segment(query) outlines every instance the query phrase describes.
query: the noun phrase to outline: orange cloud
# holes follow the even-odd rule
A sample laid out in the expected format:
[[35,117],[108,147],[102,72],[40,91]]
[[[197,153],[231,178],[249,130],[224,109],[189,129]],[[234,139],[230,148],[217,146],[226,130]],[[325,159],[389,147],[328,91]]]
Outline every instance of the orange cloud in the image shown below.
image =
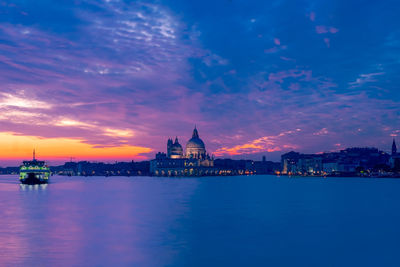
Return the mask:
[[1,151],[0,158],[7,159],[30,158],[32,153],[32,149],[36,147],[38,157],[42,159],[57,158],[64,158],[75,157],[81,159],[94,159],[107,158],[111,159],[116,158],[123,158],[132,159],[143,158],[142,153],[148,153],[153,150],[150,148],[137,146],[125,145],[114,147],[106,147],[102,148],[95,145],[87,144],[83,142],[84,140],[68,138],[40,138],[33,136],[23,136],[8,132],[0,133],[0,143]]
[[230,147],[223,147],[216,150],[214,154],[217,156],[230,155],[250,154],[254,153],[263,152],[272,152],[281,151],[284,149],[296,149],[298,146],[290,145],[280,145],[279,139],[286,135],[295,133],[301,131],[301,129],[297,129],[294,131],[289,131],[283,132],[275,136],[267,136],[259,138],[247,143],[229,148]]

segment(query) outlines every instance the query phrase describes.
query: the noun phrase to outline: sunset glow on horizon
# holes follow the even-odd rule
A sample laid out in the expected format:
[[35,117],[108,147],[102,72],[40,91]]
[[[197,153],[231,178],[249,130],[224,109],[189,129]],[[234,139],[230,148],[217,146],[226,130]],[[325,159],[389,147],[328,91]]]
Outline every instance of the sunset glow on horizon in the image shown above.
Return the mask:
[[0,157],[0,161],[5,159],[10,160],[30,160],[32,157],[32,152],[34,148],[36,151],[36,155],[39,159],[44,160],[58,162],[69,161],[70,158],[84,160],[123,160],[127,161],[134,160],[142,160],[147,158],[140,155],[143,153],[148,153],[152,151],[150,148],[125,145],[108,147],[103,147],[84,143],[82,140],[67,138],[40,138],[32,136],[19,136],[12,133],[0,133],[0,145],[2,149],[2,156]]

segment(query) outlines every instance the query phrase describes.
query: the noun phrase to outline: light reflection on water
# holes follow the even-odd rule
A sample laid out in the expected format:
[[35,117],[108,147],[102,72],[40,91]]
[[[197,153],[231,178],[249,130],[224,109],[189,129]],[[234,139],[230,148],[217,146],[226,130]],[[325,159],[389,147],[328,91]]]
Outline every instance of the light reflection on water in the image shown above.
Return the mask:
[[36,190],[46,190],[48,185],[49,184],[36,184],[32,185],[28,184],[19,184],[20,187],[22,191],[31,190],[29,191]]
[[400,214],[397,209],[400,204],[400,179],[360,179],[278,178],[270,176],[193,178],[106,177],[53,177],[49,185],[19,185],[17,176],[0,176],[0,266],[267,266],[400,266],[397,252],[400,248]]
[[[177,185],[175,189],[169,190],[160,179],[142,178],[115,177],[111,179],[102,177],[52,177],[50,184],[36,185],[20,185],[16,176],[0,177],[0,266],[56,266],[100,266],[132,266],[161,266],[171,260],[171,256],[176,252],[174,247],[169,248],[163,243],[174,237],[169,231],[174,219],[184,213],[187,207],[179,204],[188,199],[196,183]],[[149,251],[164,251],[156,256]],[[154,183],[148,183],[149,179]]]

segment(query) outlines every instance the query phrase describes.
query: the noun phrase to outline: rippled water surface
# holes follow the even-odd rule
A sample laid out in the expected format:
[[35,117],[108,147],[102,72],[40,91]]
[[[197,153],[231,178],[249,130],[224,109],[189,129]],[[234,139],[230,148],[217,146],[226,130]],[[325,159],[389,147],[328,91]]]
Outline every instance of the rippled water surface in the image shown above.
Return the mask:
[[16,176],[0,176],[0,266],[400,266],[400,179],[318,178],[294,178],[267,176],[235,177],[184,178],[116,177],[52,177],[51,184],[44,186],[20,186]]

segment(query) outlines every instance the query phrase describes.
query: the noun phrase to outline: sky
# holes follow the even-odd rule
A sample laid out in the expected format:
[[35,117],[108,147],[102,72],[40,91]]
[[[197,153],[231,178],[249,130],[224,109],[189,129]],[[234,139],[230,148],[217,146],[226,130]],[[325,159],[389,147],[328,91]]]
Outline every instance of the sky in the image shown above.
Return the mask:
[[263,154],[270,160],[278,160],[281,154],[293,150],[308,153],[339,150],[348,147],[377,147],[386,151],[390,150],[392,139],[400,134],[400,26],[398,1],[339,0],[335,1],[309,0],[283,1],[216,0],[190,1],[185,0],[135,1],[110,0],[0,1],[0,164],[4,165],[31,157],[32,149],[36,148],[38,157],[52,163],[73,160],[113,161],[120,160],[145,160],[153,158],[156,152],[165,151],[167,139],[177,136],[184,147],[196,125],[209,153],[218,157],[259,159]]

